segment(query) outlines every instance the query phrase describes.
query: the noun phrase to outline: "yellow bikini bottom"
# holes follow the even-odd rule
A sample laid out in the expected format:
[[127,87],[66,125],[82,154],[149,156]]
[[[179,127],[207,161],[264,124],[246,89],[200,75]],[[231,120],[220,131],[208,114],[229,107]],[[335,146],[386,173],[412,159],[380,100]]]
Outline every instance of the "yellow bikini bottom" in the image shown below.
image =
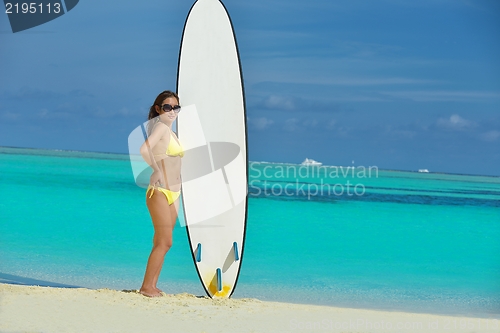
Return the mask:
[[165,196],[169,204],[170,205],[177,200],[180,195],[180,191],[176,192],[165,189],[166,188],[157,187],[150,185],[149,185],[147,190],[146,192],[146,196],[151,188],[152,189],[151,193],[149,196],[150,199],[153,196],[154,192],[155,189],[163,193]]

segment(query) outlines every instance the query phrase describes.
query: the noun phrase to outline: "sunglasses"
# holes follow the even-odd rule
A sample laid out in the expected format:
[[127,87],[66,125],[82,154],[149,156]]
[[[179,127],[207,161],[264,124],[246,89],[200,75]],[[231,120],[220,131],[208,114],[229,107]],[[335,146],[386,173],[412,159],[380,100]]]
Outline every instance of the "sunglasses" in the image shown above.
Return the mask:
[[169,104],[163,104],[161,107],[162,110],[166,112],[169,112],[173,110],[175,113],[179,113],[181,111],[181,107],[182,106],[178,105],[173,106]]

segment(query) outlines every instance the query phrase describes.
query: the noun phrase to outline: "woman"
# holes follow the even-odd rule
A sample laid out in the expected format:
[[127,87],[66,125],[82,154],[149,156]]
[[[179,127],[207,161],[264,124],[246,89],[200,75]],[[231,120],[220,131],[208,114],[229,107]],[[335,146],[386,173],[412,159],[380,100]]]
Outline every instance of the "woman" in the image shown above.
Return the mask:
[[176,119],[180,108],[178,95],[170,91],[160,93],[151,107],[149,114],[148,138],[141,147],[140,151],[143,158],[153,169],[153,173],[150,178],[150,184],[146,193],[146,203],[151,216],[154,228],[153,248],[148,260],[143,283],[139,292],[144,295],[150,297],[163,296],[162,291],[156,287],[165,256],[172,245],[172,234],[176,222],[179,205],[179,198],[181,187],[180,171],[181,167],[181,158],[185,155],[178,139],[172,130],[172,124]]

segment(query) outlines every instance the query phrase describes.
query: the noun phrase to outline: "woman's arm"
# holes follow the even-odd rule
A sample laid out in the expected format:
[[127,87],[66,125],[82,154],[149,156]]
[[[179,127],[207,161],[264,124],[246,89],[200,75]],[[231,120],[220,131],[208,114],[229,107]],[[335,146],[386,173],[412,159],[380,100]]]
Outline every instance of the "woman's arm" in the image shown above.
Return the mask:
[[[155,125],[151,134],[142,145],[140,149],[141,155],[146,162],[152,167],[155,172],[159,172],[159,168],[156,162],[155,162],[152,150],[156,145],[165,133],[169,130],[167,124],[159,123]],[[171,140],[169,135],[167,141]],[[169,143],[167,142],[167,148]]]

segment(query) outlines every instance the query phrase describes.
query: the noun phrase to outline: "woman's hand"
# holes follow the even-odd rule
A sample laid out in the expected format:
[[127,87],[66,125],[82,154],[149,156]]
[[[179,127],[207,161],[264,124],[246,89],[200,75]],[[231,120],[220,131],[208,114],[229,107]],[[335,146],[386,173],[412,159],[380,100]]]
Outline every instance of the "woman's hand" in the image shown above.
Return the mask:
[[162,187],[165,186],[165,183],[163,179],[162,173],[159,171],[154,171],[150,178],[150,185],[154,186],[158,186]]

